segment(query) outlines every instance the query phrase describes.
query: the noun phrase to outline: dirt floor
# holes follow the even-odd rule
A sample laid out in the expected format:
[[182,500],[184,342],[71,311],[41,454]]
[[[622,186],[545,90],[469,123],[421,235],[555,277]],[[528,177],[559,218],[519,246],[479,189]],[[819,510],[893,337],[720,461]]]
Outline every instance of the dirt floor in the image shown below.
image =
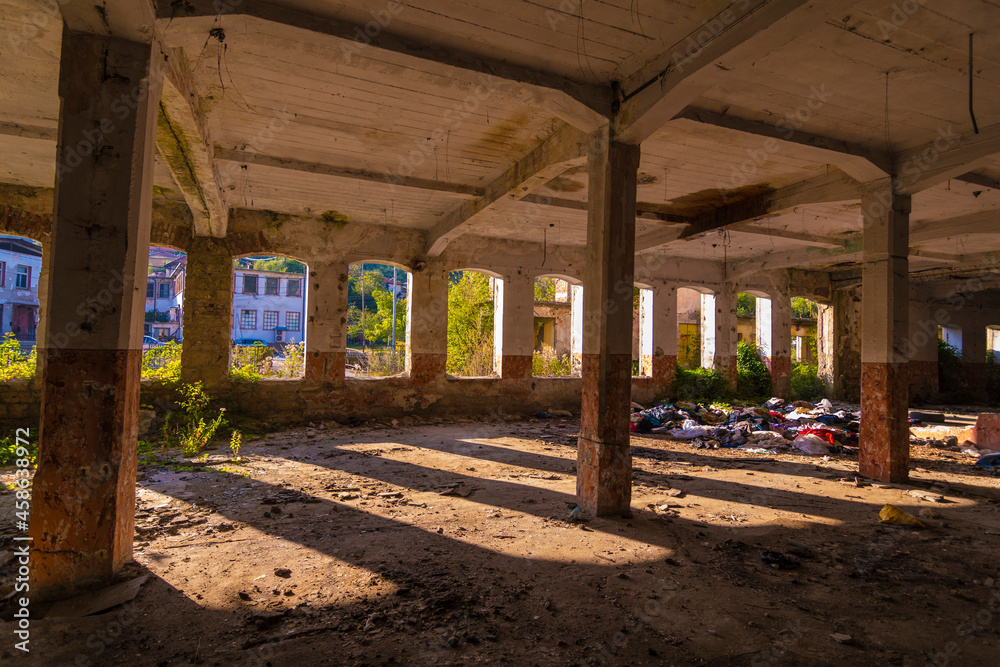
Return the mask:
[[[204,464],[168,464],[147,453],[139,475],[135,560],[122,579],[151,574],[133,602],[96,616],[33,620],[30,657],[14,650],[13,623],[0,624],[0,663],[41,665],[690,665],[992,665],[1000,661],[1000,478],[990,477],[960,453],[914,446],[910,486],[857,482],[857,457],[747,454],[734,450],[692,450],[690,444],[654,436],[633,436],[633,517],[573,522],[577,419],[501,422],[427,423],[420,421],[346,428],[333,423],[275,433],[245,444],[239,464],[219,445]],[[922,518],[926,530],[879,524],[879,509],[888,502]],[[12,547],[13,495],[0,495],[0,563]],[[801,564],[793,570],[765,565],[761,554],[770,550]],[[0,566],[0,583],[13,581],[13,562]],[[916,497],[927,492],[943,495],[943,503]]]

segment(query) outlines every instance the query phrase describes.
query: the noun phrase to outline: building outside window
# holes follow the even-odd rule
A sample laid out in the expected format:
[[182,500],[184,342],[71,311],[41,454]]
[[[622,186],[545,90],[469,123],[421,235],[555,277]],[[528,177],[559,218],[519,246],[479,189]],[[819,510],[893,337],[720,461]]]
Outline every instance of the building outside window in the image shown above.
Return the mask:
[[159,284],[159,298],[170,298],[170,283],[164,282]]
[[15,288],[20,289],[29,289],[30,285],[30,267],[18,265],[16,269]]
[[149,281],[147,284],[146,298],[151,299],[155,297],[155,282]]
[[258,280],[257,276],[244,275],[243,282],[243,294],[257,294],[258,292],[257,284]]
[[278,311],[264,311],[263,318],[263,330],[274,330],[278,325],[279,314]]
[[287,281],[286,296],[300,296],[300,289],[301,281],[297,279],[290,279]]
[[279,291],[279,279],[275,277],[265,277],[265,294],[270,295],[278,295]]
[[0,288],[4,287],[5,283],[5,270],[6,266],[5,262],[0,262]]
[[288,311],[285,316],[285,328],[290,331],[299,331],[300,327],[300,312],[294,312]]
[[257,327],[257,311],[253,310],[242,310],[240,320],[242,329],[247,330],[255,330]]

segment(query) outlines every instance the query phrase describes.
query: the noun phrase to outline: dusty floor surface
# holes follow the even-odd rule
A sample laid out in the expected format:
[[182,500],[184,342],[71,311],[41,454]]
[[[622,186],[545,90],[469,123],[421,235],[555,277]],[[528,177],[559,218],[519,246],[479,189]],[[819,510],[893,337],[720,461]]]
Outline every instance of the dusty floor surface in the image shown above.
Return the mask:
[[[13,624],[0,624],[0,663],[39,665],[667,665],[996,665],[1000,658],[1000,478],[992,478],[956,453],[916,446],[909,487],[856,484],[857,458],[746,454],[731,450],[693,451],[689,444],[653,436],[632,438],[635,473],[631,519],[596,519],[579,525],[566,522],[575,504],[575,419],[494,423],[475,422],[346,428],[333,425],[279,432],[243,445],[243,464],[231,463],[220,445],[196,471],[140,465],[135,560],[124,575],[152,574],[133,603],[90,618],[34,620],[29,657],[14,650]],[[885,502],[928,517],[926,531],[879,524],[878,512]],[[11,549],[12,494],[0,495],[0,552]],[[760,557],[767,549],[790,555],[802,565],[792,571],[768,567]],[[946,502],[927,502],[910,494],[915,488],[941,493]],[[3,585],[13,580],[12,562],[0,568]]]

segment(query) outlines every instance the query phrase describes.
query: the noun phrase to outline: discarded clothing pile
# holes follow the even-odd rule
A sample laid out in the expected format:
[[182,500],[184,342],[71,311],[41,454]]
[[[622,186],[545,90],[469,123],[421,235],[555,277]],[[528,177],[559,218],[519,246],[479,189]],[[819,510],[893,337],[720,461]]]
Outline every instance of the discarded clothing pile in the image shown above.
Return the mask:
[[736,448],[749,452],[774,453],[797,451],[810,455],[821,456],[833,453],[856,453],[860,414],[844,410],[835,410],[831,402],[825,399],[816,404],[799,401],[789,404],[779,398],[773,398],[759,407],[733,407],[707,406],[681,402],[674,404],[663,403],[647,409],[633,402],[632,431],[640,433],[659,432],[677,439],[690,440],[695,449]]

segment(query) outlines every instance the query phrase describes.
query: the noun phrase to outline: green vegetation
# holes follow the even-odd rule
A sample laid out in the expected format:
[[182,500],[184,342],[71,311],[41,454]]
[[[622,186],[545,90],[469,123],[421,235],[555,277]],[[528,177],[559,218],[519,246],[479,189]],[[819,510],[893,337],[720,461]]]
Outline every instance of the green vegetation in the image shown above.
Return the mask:
[[742,399],[758,401],[766,400],[770,395],[772,387],[770,373],[767,367],[761,359],[759,350],[752,343],[745,341],[740,341],[737,348],[737,396]]
[[284,257],[269,257],[271,258],[257,259],[254,260],[251,268],[255,270],[300,274],[304,274],[308,271],[305,264],[296,260]]
[[816,319],[818,315],[818,304],[808,299],[800,297],[793,297],[791,300],[792,318]]
[[22,352],[20,343],[13,334],[7,333],[0,342],[0,381],[24,379],[30,379],[34,377],[37,363],[37,348],[33,346],[28,353]]
[[568,376],[572,375],[572,362],[569,354],[559,357],[551,350],[536,351],[533,352],[532,365],[532,375],[545,377],[548,376]]
[[[365,264],[363,272],[361,263],[349,266],[348,295],[348,339],[351,344],[362,344],[366,346],[380,342],[391,346],[393,325],[392,309],[394,295],[387,282],[393,275],[393,267],[375,264]],[[396,299],[396,342],[405,340],[406,322],[406,303],[404,299]],[[402,286],[407,281],[407,272],[396,270],[396,278]]]
[[486,376],[494,374],[494,306],[489,276],[475,272],[456,272],[451,274],[448,297],[447,350],[447,372],[454,375],[469,376]]
[[26,459],[28,466],[33,469],[37,463],[37,430],[35,430],[33,439],[30,432],[27,445],[19,445],[15,436],[6,436],[0,440],[0,467],[17,465],[20,459]]
[[818,368],[815,364],[795,363],[791,370],[790,386],[792,399],[813,402],[820,400],[826,395],[828,389],[825,383],[818,375]]
[[756,296],[740,292],[737,296],[736,316],[742,318],[755,317],[756,313]]
[[254,383],[263,379],[294,379],[302,377],[304,373],[304,344],[287,344],[283,349],[284,357],[278,356],[270,346],[262,345],[245,345],[233,346],[231,353],[231,364],[230,377],[233,381]]
[[677,368],[675,378],[674,393],[679,400],[695,402],[709,402],[730,397],[732,393],[727,380],[724,376],[712,370],[698,367],[694,369]]
[[168,385],[176,384],[180,380],[181,368],[181,357],[182,343],[175,341],[170,341],[161,346],[148,349],[143,351],[141,373],[142,379],[158,382]]
[[197,456],[212,441],[216,432],[226,424],[225,415],[225,408],[218,408],[217,413],[207,421],[211,398],[205,393],[201,383],[179,385],[178,390],[182,398],[178,402],[182,412],[181,423],[171,431],[167,422],[164,426],[165,446],[170,447],[175,438],[181,448],[183,455],[187,457]]
[[234,461],[240,461],[241,459],[239,454],[242,442],[242,435],[239,430],[235,429],[232,432],[230,442],[230,447]]
[[939,391],[945,393],[961,392],[965,387],[961,375],[961,363],[962,353],[958,348],[947,343],[943,339],[938,339],[938,369]]
[[537,302],[554,302],[556,298],[556,279],[549,277],[539,277],[535,279],[534,288],[534,300]]

